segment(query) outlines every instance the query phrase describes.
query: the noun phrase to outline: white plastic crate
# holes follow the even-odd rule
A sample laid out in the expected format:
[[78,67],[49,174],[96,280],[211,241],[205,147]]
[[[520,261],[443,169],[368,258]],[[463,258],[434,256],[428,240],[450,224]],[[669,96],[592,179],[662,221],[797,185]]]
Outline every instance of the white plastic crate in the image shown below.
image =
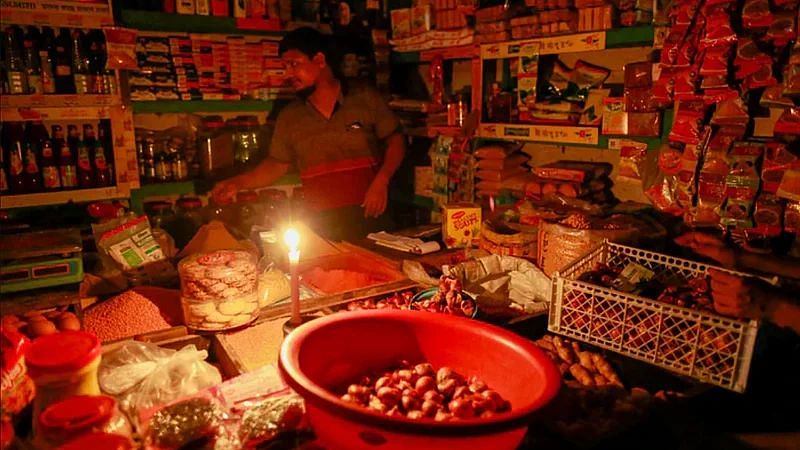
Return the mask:
[[620,270],[630,262],[635,262],[655,272],[655,279],[667,285],[699,275],[704,275],[712,266],[605,241],[553,276],[553,295],[549,315],[548,329],[553,332],[622,354],[698,380],[742,393],[746,387],[758,326],[756,320],[742,320],[721,316],[711,312],[680,307],[576,280],[584,273],[593,270],[599,262]]

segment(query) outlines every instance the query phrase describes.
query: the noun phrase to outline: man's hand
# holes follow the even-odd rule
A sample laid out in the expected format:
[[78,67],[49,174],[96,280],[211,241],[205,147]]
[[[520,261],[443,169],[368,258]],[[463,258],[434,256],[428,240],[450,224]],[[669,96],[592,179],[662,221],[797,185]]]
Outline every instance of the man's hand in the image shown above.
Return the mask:
[[714,309],[719,313],[724,315],[742,318],[752,318],[756,319],[760,317],[757,296],[752,282],[736,275],[710,268],[709,273],[711,280],[711,291],[714,304]]
[[385,210],[387,205],[388,191],[388,179],[378,174],[373,180],[366,193],[364,201],[361,206],[364,208],[364,217],[379,217]]
[[736,261],[736,255],[735,251],[726,245],[724,241],[712,235],[698,232],[689,232],[676,238],[675,242],[682,246],[689,248],[699,255],[715,260],[720,264],[729,268],[734,268]]
[[235,178],[230,178],[232,179],[222,180],[216,184],[211,191],[211,196],[217,204],[223,204],[234,198],[237,193],[241,188]]

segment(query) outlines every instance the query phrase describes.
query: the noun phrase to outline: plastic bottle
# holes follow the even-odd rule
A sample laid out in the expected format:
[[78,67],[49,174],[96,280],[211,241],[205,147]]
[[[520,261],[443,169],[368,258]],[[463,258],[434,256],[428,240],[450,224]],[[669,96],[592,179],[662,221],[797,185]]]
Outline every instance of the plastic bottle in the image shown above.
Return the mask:
[[[76,151],[78,183],[79,187],[83,189],[95,187],[94,177],[94,173],[92,168],[91,151],[94,145],[94,132],[91,125],[84,125],[84,134],[83,139],[79,139]],[[72,135],[72,125],[69,125],[70,135]],[[75,127],[75,132],[77,135],[77,127]]]
[[[98,186],[110,186],[115,184],[114,171],[114,161],[113,144],[111,136],[110,121],[107,119],[102,119],[98,125],[98,135],[94,150],[93,159],[96,172],[96,182]],[[106,184],[101,184],[101,171],[103,177],[107,180]]]
[[3,140],[6,150],[8,165],[8,177],[9,191],[13,194],[22,194],[26,192],[26,187],[24,178],[23,150],[24,136],[23,126],[21,122],[9,122],[4,125],[3,130],[5,135]]
[[164,182],[172,180],[172,166],[167,153],[163,147],[156,150],[154,163],[155,181]]
[[92,151],[91,156],[95,177],[95,185],[98,187],[106,187],[113,184],[110,167],[106,158],[106,151],[102,139],[96,139]]
[[53,141],[52,147],[58,154],[58,167],[61,185],[63,189],[73,189],[78,186],[77,177],[77,171],[75,155],[65,139],[63,128],[59,125],[53,125],[51,129]]
[[42,190],[42,176],[39,155],[42,143],[49,138],[42,122],[28,122],[26,131],[25,142],[23,157],[23,164],[25,168],[24,178],[25,180],[25,190],[29,193],[34,193]]
[[53,145],[53,141],[47,138],[39,143],[40,147],[40,160],[43,186],[46,191],[52,191],[61,189],[61,185],[58,162],[58,151]]

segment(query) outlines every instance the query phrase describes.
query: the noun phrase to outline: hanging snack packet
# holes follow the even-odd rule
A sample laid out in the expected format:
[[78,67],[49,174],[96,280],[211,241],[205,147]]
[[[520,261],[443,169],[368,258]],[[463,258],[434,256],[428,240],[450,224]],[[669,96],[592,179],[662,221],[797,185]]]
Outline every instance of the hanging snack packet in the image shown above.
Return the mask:
[[700,74],[704,76],[711,75],[718,75],[722,73],[724,75],[728,73],[729,65],[732,53],[732,46],[729,44],[721,45],[723,44],[708,48],[703,52],[702,61],[700,70]]
[[[784,83],[771,86],[766,88],[763,92],[759,101],[759,105],[766,108],[771,107],[778,107],[782,108],[794,106],[794,102],[789,98],[784,95],[786,83],[785,81]],[[784,72],[784,80],[786,80],[790,75],[787,68]],[[798,81],[800,81],[800,70],[798,70]]]
[[737,40],[737,36],[731,25],[730,17],[729,13],[730,9],[730,2],[726,4],[720,4],[709,6],[707,3],[704,9],[704,14],[706,18],[705,31],[703,37],[700,41],[700,49],[715,47],[720,45],[729,44]]
[[779,197],[793,201],[800,201],[800,167],[792,167],[785,172],[778,189],[776,193]]
[[762,234],[769,236],[774,236],[780,234],[782,229],[783,209],[782,203],[779,198],[772,194],[762,192],[759,196],[755,204],[755,208],[753,216],[757,231]]
[[647,154],[647,145],[643,143],[626,140],[620,150],[620,162],[618,168],[618,177],[625,178],[630,180],[641,181],[645,162]]
[[564,96],[567,101],[582,103],[587,99],[589,89],[600,87],[610,75],[611,71],[609,69],[591,64],[578,59],[572,72],[572,77],[566,92]]
[[546,101],[557,101],[563,99],[565,93],[572,78],[572,70],[567,67],[564,63],[557,59],[556,59],[548,76],[543,77],[542,90],[540,94],[540,98]]
[[781,115],[775,125],[774,130],[774,134],[787,142],[796,140],[800,134],[800,108],[787,108]]
[[787,170],[800,168],[800,159],[788,150],[785,144],[777,142],[768,142],[766,146],[763,164],[761,173],[762,187],[762,192],[772,193],[776,193]]
[[717,106],[710,123],[713,125],[727,126],[725,125],[738,126],[746,126],[750,119],[747,108],[742,99],[737,96],[736,98],[728,100],[724,100],[717,104]]
[[796,13],[790,12],[783,12],[774,15],[774,20],[767,31],[766,38],[771,41],[776,48],[782,47],[796,38],[797,34]]
[[674,142],[678,142],[688,144],[698,144],[703,127],[704,114],[696,112],[679,110],[675,116],[672,129],[669,135],[669,141]]
[[736,68],[736,78],[741,80],[749,75],[757,72],[767,65],[771,66],[772,62],[772,58],[766,53],[760,49],[757,42],[750,38],[740,38],[737,44],[736,55],[734,59],[734,65]]
[[750,30],[769,27],[773,23],[774,18],[770,10],[769,0],[745,0],[745,1],[742,11],[742,26],[746,29]]
[[784,212],[783,223],[784,231],[791,233],[800,234],[800,202],[790,201],[786,203]]
[[773,86],[778,84],[777,79],[774,77],[771,62],[768,64],[764,64],[756,71],[744,77],[741,84],[743,92],[763,87]]
[[626,89],[641,88],[646,88],[651,86],[653,81],[653,64],[650,62],[636,62],[634,63],[629,63],[624,66],[624,85]]
[[723,210],[721,223],[728,226],[743,227],[752,227],[751,215],[753,211],[755,199],[760,183],[757,167],[758,162],[763,154],[764,148],[763,144],[747,142],[735,142],[729,156],[730,171],[726,178],[726,200]]
[[699,72],[697,67],[692,66],[675,72],[672,79],[673,85],[673,97],[677,100],[695,96],[699,83]]

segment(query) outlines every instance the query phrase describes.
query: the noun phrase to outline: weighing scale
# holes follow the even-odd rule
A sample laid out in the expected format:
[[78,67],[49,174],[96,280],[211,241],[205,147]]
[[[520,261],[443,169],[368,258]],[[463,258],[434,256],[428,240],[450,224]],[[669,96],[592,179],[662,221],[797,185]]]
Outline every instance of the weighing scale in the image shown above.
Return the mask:
[[8,235],[0,235],[0,294],[4,294],[40,288],[79,283],[83,280],[82,243],[79,229],[64,229],[21,233]]

